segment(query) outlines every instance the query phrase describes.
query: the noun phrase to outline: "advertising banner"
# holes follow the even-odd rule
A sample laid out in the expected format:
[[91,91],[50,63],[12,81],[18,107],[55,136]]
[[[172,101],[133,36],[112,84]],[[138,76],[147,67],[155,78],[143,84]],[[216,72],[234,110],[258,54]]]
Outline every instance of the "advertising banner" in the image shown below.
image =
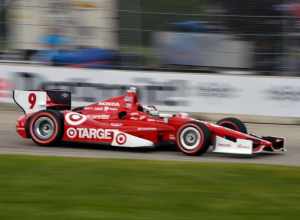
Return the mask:
[[72,106],[78,106],[104,99],[121,94],[131,86],[137,87],[139,94],[141,103],[155,105],[162,111],[176,112],[178,111],[190,113],[213,113],[236,114],[289,117],[300,117],[300,78],[292,77],[272,77],[250,76],[227,75],[215,74],[199,74],[172,72],[113,70],[100,70],[57,67],[34,66],[26,65],[0,65],[0,102],[12,102],[11,93],[13,89],[25,90],[38,89],[44,90],[61,89],[72,92]]

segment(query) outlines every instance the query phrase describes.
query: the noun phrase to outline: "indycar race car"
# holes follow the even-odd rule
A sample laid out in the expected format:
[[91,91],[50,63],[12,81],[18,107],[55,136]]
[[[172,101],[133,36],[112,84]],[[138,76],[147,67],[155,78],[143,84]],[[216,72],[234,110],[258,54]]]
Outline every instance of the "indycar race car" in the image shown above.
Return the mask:
[[161,146],[165,143],[175,144],[182,153],[189,155],[199,155],[209,151],[220,153],[241,154],[251,155],[262,152],[281,152],[285,150],[283,138],[267,136],[268,137],[260,137],[252,134],[248,134],[245,124],[236,118],[224,118],[216,123],[212,123],[195,119],[184,113],[170,114],[164,114],[159,112],[155,106],[144,106],[139,103],[135,88],[130,88],[124,95],[101,101],[82,107],[78,107],[71,110],[71,93],[64,91],[27,91],[15,90],[13,94],[14,101],[21,107],[25,114],[18,119],[16,127],[18,134],[24,138],[30,138],[39,145],[51,145],[61,142],[83,142],[105,144],[112,146],[132,148]]

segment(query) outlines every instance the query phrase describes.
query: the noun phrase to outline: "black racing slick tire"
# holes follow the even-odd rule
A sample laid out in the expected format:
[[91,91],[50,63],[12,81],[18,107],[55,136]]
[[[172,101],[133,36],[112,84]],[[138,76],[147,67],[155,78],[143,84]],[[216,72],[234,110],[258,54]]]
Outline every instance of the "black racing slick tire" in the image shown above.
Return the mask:
[[210,145],[211,141],[211,133],[208,127],[204,124],[199,122],[195,123],[194,122],[190,122],[183,125],[178,129],[176,137],[177,146],[180,151],[187,155],[191,156],[200,155],[206,152],[208,149]]
[[218,121],[217,124],[218,125],[234,130],[244,133],[247,133],[247,128],[245,124],[240,120],[236,118],[232,118],[232,117],[230,118],[225,118]]
[[30,117],[28,124],[28,131],[31,138],[36,144],[44,146],[53,145],[61,141],[63,134],[63,114],[58,111],[52,110],[44,110],[46,111],[41,111],[36,113]]

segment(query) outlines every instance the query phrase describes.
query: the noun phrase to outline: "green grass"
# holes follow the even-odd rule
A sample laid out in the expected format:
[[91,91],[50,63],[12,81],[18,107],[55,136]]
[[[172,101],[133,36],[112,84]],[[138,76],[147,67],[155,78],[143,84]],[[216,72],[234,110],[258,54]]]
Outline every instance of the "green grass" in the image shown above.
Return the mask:
[[297,219],[300,215],[300,168],[256,165],[200,163],[123,160],[112,160],[19,156],[0,156],[0,220],[19,219],[25,220],[44,219],[105,219],[132,220],[155,219],[159,220],[194,219],[229,219],[233,220],[238,219]]

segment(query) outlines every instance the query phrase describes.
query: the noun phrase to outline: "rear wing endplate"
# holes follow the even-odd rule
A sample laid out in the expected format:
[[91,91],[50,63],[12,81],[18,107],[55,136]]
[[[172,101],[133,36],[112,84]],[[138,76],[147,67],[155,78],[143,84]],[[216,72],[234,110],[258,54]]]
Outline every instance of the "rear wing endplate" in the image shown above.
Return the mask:
[[13,99],[16,104],[20,107],[25,114],[32,113],[39,111],[44,110],[47,108],[47,92],[43,91],[30,91],[18,90],[14,90],[13,93]]

